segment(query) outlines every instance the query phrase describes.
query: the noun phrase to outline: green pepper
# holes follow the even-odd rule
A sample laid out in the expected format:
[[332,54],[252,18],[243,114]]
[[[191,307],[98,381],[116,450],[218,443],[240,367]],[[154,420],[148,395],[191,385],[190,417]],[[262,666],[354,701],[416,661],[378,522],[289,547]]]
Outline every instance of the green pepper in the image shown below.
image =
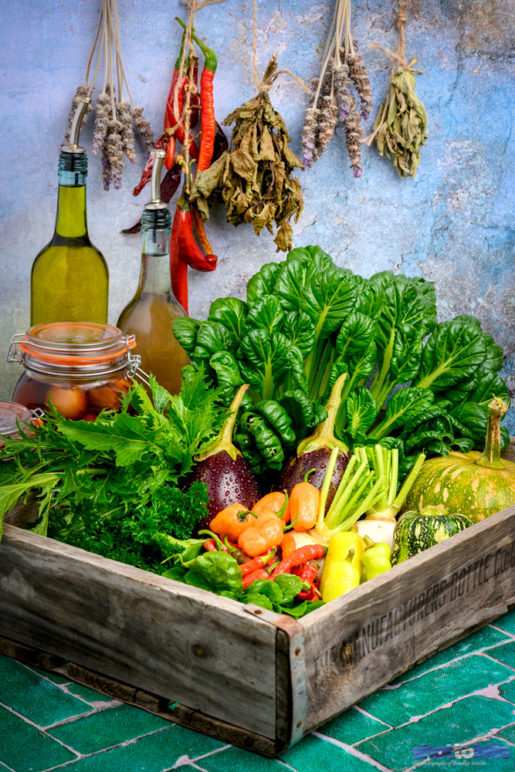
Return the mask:
[[338,597],[359,585],[361,576],[361,557],[365,548],[365,544],[359,533],[352,531],[338,532],[331,537],[321,576],[320,590],[322,594],[322,601],[327,602]]
[[[367,548],[361,556],[362,570],[362,576],[361,581],[365,581],[381,574],[391,568],[391,549],[388,544],[379,542],[375,543],[367,536],[365,536],[365,541]],[[367,545],[370,541],[370,546]]]

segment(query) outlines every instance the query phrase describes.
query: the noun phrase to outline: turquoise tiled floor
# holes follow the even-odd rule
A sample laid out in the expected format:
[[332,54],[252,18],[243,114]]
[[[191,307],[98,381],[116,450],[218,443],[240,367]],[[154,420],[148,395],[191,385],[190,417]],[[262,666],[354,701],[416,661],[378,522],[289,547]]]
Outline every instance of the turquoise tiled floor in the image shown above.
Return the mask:
[[[327,770],[366,772],[419,769],[426,772],[451,768],[471,772],[479,768],[507,771],[515,769],[515,610],[418,666],[307,737],[276,760],[270,760],[194,732],[57,676],[0,656],[0,771],[37,772],[59,769],[81,772],[156,772],[178,769],[212,772],[282,772],[321,772]],[[431,749],[440,756],[427,757]]]

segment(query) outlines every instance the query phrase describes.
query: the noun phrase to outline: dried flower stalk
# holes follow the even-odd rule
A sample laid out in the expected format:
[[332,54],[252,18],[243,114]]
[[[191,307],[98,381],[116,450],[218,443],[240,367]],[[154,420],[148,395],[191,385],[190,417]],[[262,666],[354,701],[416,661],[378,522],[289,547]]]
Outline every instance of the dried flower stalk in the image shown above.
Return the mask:
[[[135,129],[143,141],[145,148],[152,149],[154,142],[150,125],[143,116],[143,108],[134,106],[125,74],[121,56],[118,9],[116,0],[102,0],[101,10],[93,44],[86,71],[85,82],[77,88],[76,95],[91,96],[98,75],[102,65],[104,69],[103,83],[95,105],[95,119],[92,148],[95,155],[100,153],[102,161],[102,177],[104,189],[108,190],[113,185],[116,189],[121,187],[124,162],[124,156],[132,162],[136,161],[135,146]],[[90,80],[90,72],[95,53],[97,51],[97,62],[94,74]],[[73,107],[64,140],[68,142]],[[124,89],[127,93],[128,101],[124,100]]]
[[[363,138],[363,130],[360,121],[368,118],[372,105],[372,96],[368,77],[363,61],[350,34],[351,0],[337,0],[334,17],[325,48],[320,76],[314,82],[312,89],[312,99],[306,111],[302,137],[303,161],[306,167],[311,166],[325,149],[339,123],[343,124],[347,149],[353,174],[356,178],[362,175],[361,154],[361,145]],[[361,108],[361,115],[356,106],[353,89],[359,99]]]

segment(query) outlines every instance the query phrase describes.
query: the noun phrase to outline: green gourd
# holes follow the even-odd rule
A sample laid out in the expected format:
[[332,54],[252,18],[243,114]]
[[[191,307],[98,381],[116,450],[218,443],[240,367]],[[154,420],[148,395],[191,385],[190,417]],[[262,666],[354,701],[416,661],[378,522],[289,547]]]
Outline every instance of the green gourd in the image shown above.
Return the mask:
[[454,535],[462,531],[473,524],[470,518],[460,513],[450,514],[446,512],[444,507],[435,506],[425,508],[422,512],[414,511],[408,511],[401,515],[396,524],[394,532],[394,547],[392,557],[392,566],[400,563]]
[[423,511],[428,506],[442,506],[446,512],[465,512],[475,524],[515,503],[515,463],[501,458],[500,422],[509,406],[500,399],[495,397],[489,405],[490,411],[484,453],[476,451],[465,453],[451,452],[446,456],[434,458],[425,461],[406,499],[405,509]]

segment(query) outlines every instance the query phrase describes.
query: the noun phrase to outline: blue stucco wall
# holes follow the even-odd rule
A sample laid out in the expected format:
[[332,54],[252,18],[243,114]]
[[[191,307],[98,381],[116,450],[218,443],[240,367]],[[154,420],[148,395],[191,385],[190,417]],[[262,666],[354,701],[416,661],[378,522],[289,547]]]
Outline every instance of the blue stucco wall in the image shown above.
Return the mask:
[[[363,178],[353,179],[340,130],[319,162],[300,174],[306,207],[295,229],[294,245],[319,244],[340,263],[366,276],[386,268],[435,280],[442,320],[462,312],[477,315],[508,355],[503,373],[514,391],[514,358],[513,205],[513,142],[512,138],[513,76],[508,52],[513,46],[514,30],[506,0],[413,0],[408,16],[407,55],[416,54],[426,75],[417,77],[417,92],[428,110],[429,133],[416,180],[400,180],[390,163],[365,146]],[[12,334],[27,329],[29,318],[29,277],[33,257],[52,235],[57,189],[56,162],[72,96],[83,76],[98,17],[98,0],[19,0],[15,3],[0,0],[2,14],[0,155],[1,299],[0,338],[4,351]],[[178,51],[179,29],[172,17],[186,12],[180,0],[119,0],[122,49],[126,72],[135,102],[143,106],[157,136],[160,131],[172,65]],[[111,275],[110,319],[112,323],[135,290],[139,267],[140,239],[118,234],[138,217],[144,200],[131,197],[145,156],[140,152],[137,165],[127,165],[122,190],[102,191],[99,160],[91,153],[91,127],[84,128],[82,140],[90,156],[88,208],[91,239],[106,255]],[[262,72],[273,52],[279,53],[279,63],[306,81],[317,74],[333,7],[331,0],[258,0],[258,65]],[[252,66],[252,0],[229,0],[199,11],[196,28],[220,54],[216,81],[216,108],[220,119],[254,93]],[[250,226],[229,227],[221,210],[214,217],[208,233],[220,258],[216,273],[191,277],[191,314],[205,317],[211,299],[224,294],[244,295],[246,280],[266,261],[282,259],[267,232],[256,238]],[[376,107],[366,128],[370,128],[387,86],[391,62],[383,53],[366,47],[375,41],[391,50],[397,46],[393,0],[353,0],[353,27],[370,75]],[[272,101],[287,121],[294,150],[300,154],[300,136],[307,97],[293,80],[283,77],[272,90]],[[20,370],[0,361],[0,398],[8,399]]]

